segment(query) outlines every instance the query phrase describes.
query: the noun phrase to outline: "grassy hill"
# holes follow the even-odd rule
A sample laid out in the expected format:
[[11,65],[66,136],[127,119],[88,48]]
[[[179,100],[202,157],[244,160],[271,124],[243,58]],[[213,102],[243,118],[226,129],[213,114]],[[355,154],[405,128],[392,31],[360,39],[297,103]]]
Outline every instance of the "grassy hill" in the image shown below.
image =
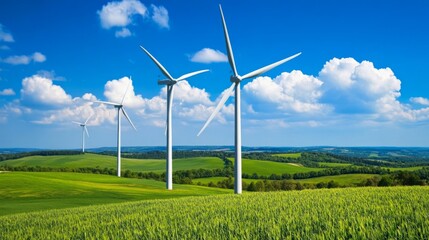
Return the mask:
[[186,196],[209,195],[214,194],[231,193],[231,190],[203,187],[191,185],[174,185],[174,191],[165,190],[165,183],[159,181],[139,179],[121,178],[105,175],[73,173],[58,173],[54,172],[44,173],[12,172],[2,172],[0,176],[0,215],[22,212],[26,212],[50,209],[65,208],[98,204],[113,203],[150,199],[173,198]]
[[[112,168],[116,169],[116,157],[96,154],[86,153],[87,154],[73,155],[38,156],[31,156],[18,159],[2,161],[0,165],[19,166],[36,166],[58,168],[62,168],[66,167],[70,168],[89,167],[94,168],[98,167],[103,168]],[[212,157],[196,157],[192,158],[173,159],[174,170],[178,170],[197,169],[201,168],[206,169],[212,169],[223,168],[223,162],[220,158]],[[139,172],[159,172],[157,173],[165,172],[165,159],[136,159],[122,158],[121,161],[123,170],[129,170]]]
[[323,170],[323,168],[315,168],[305,167],[297,164],[278,162],[260,160],[246,159],[244,157],[242,164],[243,170],[242,168],[243,173],[251,174],[256,173],[262,176],[268,176],[274,174],[280,175],[284,173],[294,174],[296,173],[300,173]]
[[429,234],[429,222],[426,211],[429,207],[429,187],[387,187],[385,188],[353,188],[261,193],[247,193],[240,196],[230,194],[205,197],[189,197],[177,199],[155,200],[55,210],[35,213],[19,214],[0,217],[0,229],[2,229],[2,239],[352,239],[426,239]]

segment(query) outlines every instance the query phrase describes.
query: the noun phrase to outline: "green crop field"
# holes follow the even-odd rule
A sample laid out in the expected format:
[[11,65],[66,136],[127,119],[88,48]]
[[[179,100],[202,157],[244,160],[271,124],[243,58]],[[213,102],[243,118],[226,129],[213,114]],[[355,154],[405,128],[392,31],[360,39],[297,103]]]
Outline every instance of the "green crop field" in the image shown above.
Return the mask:
[[423,166],[417,166],[415,167],[404,167],[400,168],[394,167],[383,167],[381,168],[388,169],[391,171],[414,171],[419,170],[423,168]]
[[233,194],[205,197],[189,197],[176,199],[154,200],[46,211],[42,212],[11,215],[0,217],[0,226],[2,239],[426,239],[429,234],[429,187],[397,187],[375,188],[361,188],[332,189],[261,193],[247,193],[238,196]]
[[242,168],[243,173],[251,174],[256,173],[259,175],[266,176],[273,174],[282,175],[280,174],[287,173],[292,174],[323,170],[323,168],[313,168],[301,166],[295,164],[269,161],[259,160],[246,159],[242,159]]
[[301,157],[301,153],[282,153],[280,154],[272,154],[272,156],[276,156],[289,158],[296,159],[300,157]]
[[331,181],[336,181],[339,185],[344,186],[355,186],[361,183],[366,180],[375,176],[380,176],[376,174],[341,174],[343,175],[327,176],[319,177],[306,179],[294,180],[303,183],[309,183],[316,184],[322,182],[327,183]]
[[98,204],[122,202],[149,199],[170,198],[188,196],[218,194],[232,192],[231,190],[201,187],[192,185],[174,185],[174,191],[165,190],[165,183],[159,181],[140,179],[120,178],[113,176],[92,174],[70,173],[55,173],[57,172],[43,173],[13,172],[4,172],[0,174],[0,215],[49,209],[64,208]]
[[[62,168],[66,167],[71,168],[89,167],[94,168],[98,167],[103,168],[112,168],[116,169],[116,157],[110,156],[86,153],[81,155],[67,155],[45,156],[33,156],[10,160],[0,162],[0,165],[19,166],[36,166],[58,168]],[[220,158],[212,157],[196,157],[194,158],[173,159],[174,170],[198,169],[202,168],[207,169],[218,169],[224,167],[223,162]],[[136,159],[122,158],[122,170],[129,170],[137,172],[165,172],[165,160],[161,159]]]
[[321,165],[319,166],[326,167],[346,167],[351,166],[354,164],[346,163],[340,163],[324,162],[317,162]]
[[[318,177],[305,179],[291,180],[290,181],[315,184],[322,182],[327,183],[331,181],[335,181],[337,183],[342,186],[355,186],[361,183],[366,180],[375,176],[380,176],[376,174],[341,174],[343,175],[328,176]],[[193,183],[196,184],[199,182],[203,184],[207,184],[211,182],[216,183],[227,179],[227,177],[212,177],[208,178],[199,178],[193,179]],[[258,179],[242,179],[242,181],[248,184],[252,182],[263,181]],[[266,180],[269,181],[274,181],[272,180]]]

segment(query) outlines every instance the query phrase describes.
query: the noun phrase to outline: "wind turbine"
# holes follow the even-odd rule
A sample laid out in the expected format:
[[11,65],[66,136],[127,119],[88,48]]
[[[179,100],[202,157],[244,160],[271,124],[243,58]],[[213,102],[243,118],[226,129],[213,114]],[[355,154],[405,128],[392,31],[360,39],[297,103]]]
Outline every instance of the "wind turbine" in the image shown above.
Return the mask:
[[[117,108],[117,176],[120,177],[121,175],[121,112],[123,114],[134,129],[137,130],[126,112],[124,107],[123,105],[127,92],[129,88],[130,84],[128,84],[128,85],[125,92],[121,102],[119,103],[110,102],[104,101],[96,101],[94,102],[110,105],[116,108]],[[131,81],[131,76],[130,79]]]
[[179,82],[184,80],[192,76],[208,71],[207,69],[193,72],[185,74],[180,77],[176,79],[172,77],[169,73],[158,60],[151,55],[146,49],[140,46],[143,51],[147,54],[158,67],[167,79],[163,80],[158,80],[158,85],[167,85],[167,126],[166,130],[167,140],[167,149],[166,170],[167,174],[166,178],[166,187],[169,191],[173,189],[172,171],[172,120],[171,116],[172,112],[171,107],[172,109],[173,93],[174,85]]
[[241,76],[237,71],[233,53],[228,32],[221,5],[219,5],[220,12],[222,20],[228,58],[228,60],[233,72],[233,74],[230,78],[232,85],[227,89],[213,112],[203,127],[198,134],[198,136],[202,133],[209,124],[224,105],[227,100],[230,96],[233,90],[235,90],[235,154],[234,175],[234,192],[237,194],[241,194],[242,190],[242,185],[241,144],[241,101],[240,84],[243,80],[255,77],[268,71],[300,55],[302,53],[298,53],[294,55],[256,70]]
[[91,117],[93,115],[90,115],[86,120],[84,123],[76,122],[77,121],[72,121],[72,122],[81,126],[82,128],[82,153],[86,152],[85,151],[85,131],[86,133],[89,138],[89,135],[86,125],[88,121]]

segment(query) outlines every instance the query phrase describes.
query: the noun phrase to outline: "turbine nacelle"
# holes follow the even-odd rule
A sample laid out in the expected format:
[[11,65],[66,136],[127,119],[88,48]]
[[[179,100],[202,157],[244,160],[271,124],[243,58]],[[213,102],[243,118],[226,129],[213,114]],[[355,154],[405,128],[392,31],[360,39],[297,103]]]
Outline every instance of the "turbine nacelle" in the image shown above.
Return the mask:
[[179,81],[174,80],[166,79],[162,80],[158,80],[158,85],[173,85],[177,83]]
[[237,75],[238,76],[230,76],[230,81],[234,83],[238,83],[241,82],[242,79],[241,76]]

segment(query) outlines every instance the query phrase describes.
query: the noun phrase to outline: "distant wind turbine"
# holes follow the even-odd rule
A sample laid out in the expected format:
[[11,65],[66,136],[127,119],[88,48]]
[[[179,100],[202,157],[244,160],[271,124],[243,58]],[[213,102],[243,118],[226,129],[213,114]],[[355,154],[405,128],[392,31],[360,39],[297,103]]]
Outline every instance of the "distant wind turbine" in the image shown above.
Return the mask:
[[140,46],[142,50],[146,53],[162,72],[164,76],[168,78],[168,79],[158,81],[158,85],[167,85],[167,126],[166,130],[167,140],[167,149],[166,170],[167,174],[166,178],[166,186],[168,190],[173,190],[172,169],[172,121],[171,117],[174,85],[179,82],[185,80],[185,79],[204,72],[206,72],[209,70],[202,70],[189,73],[185,74],[180,77],[176,79],[172,77],[159,61],[152,56],[146,49]]
[[82,128],[82,153],[86,152],[85,151],[85,132],[89,138],[89,134],[86,126],[88,121],[91,117],[93,115],[90,115],[86,120],[84,123],[76,122],[77,121],[72,121],[72,122],[81,126]]
[[[123,104],[128,90],[131,83],[127,85],[127,87],[121,102],[119,103],[110,102],[104,101],[96,101],[94,102],[110,105],[116,108],[117,108],[117,176],[120,177],[121,175],[121,112],[123,114],[134,129],[137,130],[126,112],[124,107]],[[130,79],[131,81],[131,76]]]
[[232,85],[227,89],[213,112],[203,127],[198,134],[198,136],[202,133],[209,124],[224,105],[227,100],[230,96],[233,90],[235,90],[235,145],[234,184],[234,192],[237,194],[241,194],[242,190],[242,185],[241,144],[241,103],[240,84],[243,80],[255,77],[268,71],[300,55],[302,53],[298,53],[292,56],[271,64],[241,76],[238,73],[236,67],[233,53],[228,33],[227,27],[222,10],[221,5],[219,5],[220,12],[222,20],[225,38],[228,57],[228,60],[233,72],[233,74],[230,78]]

